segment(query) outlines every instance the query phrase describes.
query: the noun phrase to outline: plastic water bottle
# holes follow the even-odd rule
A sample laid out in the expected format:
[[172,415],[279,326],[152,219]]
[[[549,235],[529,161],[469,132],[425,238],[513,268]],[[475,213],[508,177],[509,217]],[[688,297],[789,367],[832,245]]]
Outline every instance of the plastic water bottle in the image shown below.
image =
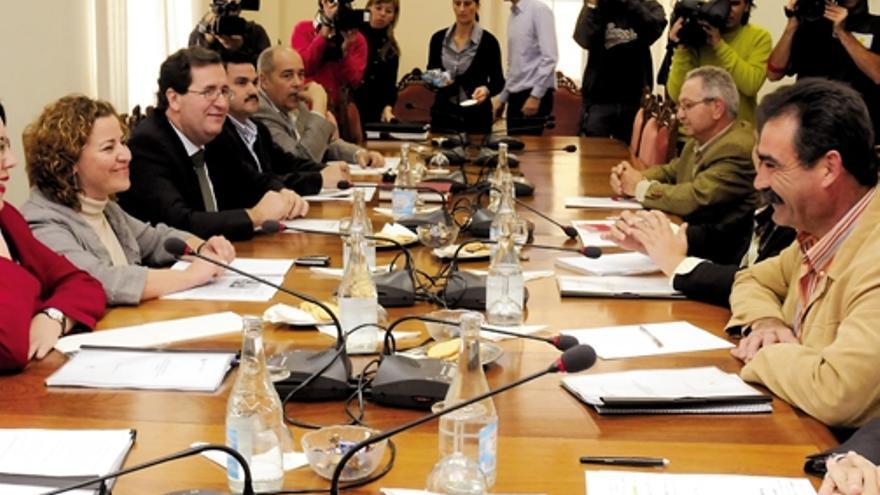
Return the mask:
[[[346,230],[342,233],[349,234],[352,228],[356,226],[360,227],[364,236],[373,236],[373,230],[372,223],[367,213],[363,189],[355,188],[353,192],[353,203],[351,221]],[[368,266],[373,271],[376,266],[376,245],[374,241],[365,238],[366,243],[365,248],[365,254]],[[343,238],[343,267],[347,266],[350,253],[351,241],[347,238]]]
[[501,232],[495,252],[488,271],[486,291],[486,311],[489,324],[510,326],[521,325],[523,320],[524,296],[524,276],[515,244],[512,229],[513,223],[506,223],[501,226]]
[[[499,143],[498,148],[496,168],[489,178],[489,184],[494,188],[489,191],[490,201],[488,207],[489,210],[497,213],[500,202],[502,191],[504,177],[512,177],[509,167],[508,150],[508,145],[505,143]],[[515,190],[512,190],[512,198],[515,197]]]
[[397,169],[397,173],[392,191],[392,215],[396,218],[413,215],[415,211],[418,194],[416,190],[411,188],[415,187],[409,164],[409,154],[410,146],[407,142],[401,145],[400,160]]
[[[283,483],[283,439],[279,436],[290,433],[283,424],[281,401],[269,380],[262,340],[262,320],[257,317],[244,317],[243,340],[240,365],[235,383],[228,399],[226,417],[226,445],[236,450],[246,459],[251,471],[255,490],[259,492],[281,490]],[[242,493],[244,477],[243,471],[235,459],[227,457],[227,476],[230,489],[236,493]]]
[[[442,463],[453,454],[460,453],[478,465],[485,479],[486,486],[490,488],[494,485],[496,477],[498,417],[492,399],[488,398],[441,417],[439,423],[439,452]],[[484,319],[479,313],[469,312],[461,316],[461,347],[458,357],[457,370],[444,401],[435,405],[435,411],[490,391],[480,359],[479,342],[479,331]]]
[[[366,260],[365,252],[366,248],[366,241],[360,228],[353,225],[349,235],[350,251],[350,257],[344,271],[342,280],[337,290],[337,295],[342,329],[346,334],[346,349],[350,352],[375,352],[378,346],[379,332],[377,327],[378,319],[378,303],[376,286]],[[367,325],[352,333],[347,333],[362,325]]]

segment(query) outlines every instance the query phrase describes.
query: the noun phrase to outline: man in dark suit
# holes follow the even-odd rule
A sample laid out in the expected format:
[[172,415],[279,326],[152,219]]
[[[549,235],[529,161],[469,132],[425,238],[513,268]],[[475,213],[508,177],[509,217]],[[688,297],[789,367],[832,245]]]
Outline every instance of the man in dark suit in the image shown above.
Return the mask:
[[120,196],[120,204],[132,215],[153,223],[162,222],[205,238],[215,235],[223,235],[231,239],[248,239],[265,220],[282,220],[304,215],[308,210],[308,204],[296,193],[287,189],[272,175],[259,173],[232,161],[217,157],[206,159],[204,149],[222,130],[232,95],[219,54],[200,47],[180,49],[164,61],[160,69],[157,111],[136,126],[128,143],[133,155],[131,163],[131,188]]
[[273,142],[270,132],[266,126],[252,118],[259,108],[255,59],[246,53],[230,51],[222,55],[227,74],[227,81],[233,96],[229,104],[229,113],[221,133],[206,146],[206,156],[209,162],[216,159],[240,162],[252,171],[273,175],[288,188],[302,195],[318,194],[322,187],[335,188],[340,180],[349,180],[348,165],[342,161],[325,165],[306,158],[302,158],[286,152]]

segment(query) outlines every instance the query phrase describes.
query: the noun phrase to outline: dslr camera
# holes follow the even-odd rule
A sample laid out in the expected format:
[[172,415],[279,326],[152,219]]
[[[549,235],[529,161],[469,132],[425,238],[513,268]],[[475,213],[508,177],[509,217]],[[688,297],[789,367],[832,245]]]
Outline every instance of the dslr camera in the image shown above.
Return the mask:
[[257,11],[260,6],[260,0],[242,0],[238,1],[230,0],[212,0],[210,7],[214,17],[213,21],[206,28],[206,32],[216,36],[235,36],[244,34],[247,21],[239,16],[242,10]]
[[334,29],[338,32],[348,31],[359,28],[363,24],[369,21],[369,12],[365,9],[356,9],[352,7],[352,0],[334,0],[338,5],[336,13],[332,18],[326,18],[322,13],[320,22]]
[[[824,0],[798,0],[793,9],[795,17],[802,22],[814,22],[822,19],[824,16],[826,1]],[[836,4],[838,2],[831,2]]]
[[678,34],[680,42],[688,46],[696,48],[703,46],[706,42],[706,34],[701,25],[701,21],[722,30],[725,26],[731,8],[728,0],[679,0],[673,10],[672,19],[673,24],[679,18],[683,19],[682,26]]

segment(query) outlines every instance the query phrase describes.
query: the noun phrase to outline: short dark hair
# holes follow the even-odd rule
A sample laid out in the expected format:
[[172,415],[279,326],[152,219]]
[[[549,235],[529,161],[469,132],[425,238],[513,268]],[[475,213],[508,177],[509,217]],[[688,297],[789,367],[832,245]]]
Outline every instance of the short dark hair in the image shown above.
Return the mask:
[[6,124],[6,115],[5,110],[3,106],[2,102],[0,102],[0,122],[1,120],[4,125]]
[[256,67],[256,57],[251,53],[240,50],[226,50],[221,53],[221,57],[224,67],[228,67],[229,64],[249,64]]
[[756,9],[755,1],[753,0],[748,0],[747,3],[748,4],[748,8],[744,13],[741,19],[741,25],[745,25],[748,24],[750,17],[751,12],[755,7]]
[[790,116],[798,122],[798,128],[795,133],[794,144],[798,158],[805,167],[810,168],[828,151],[835,150],[840,153],[845,168],[861,185],[872,186],[878,183],[878,163],[873,149],[874,133],[872,122],[866,105],[860,94],[844,83],[820,78],[805,78],[792,85],[784,86],[764,97],[757,109],[757,125],[759,133],[768,121],[779,117]]
[[201,67],[223,63],[219,54],[209,49],[196,46],[181,49],[171,55],[162,63],[158,80],[157,105],[157,111],[165,111],[168,106],[168,100],[165,92],[170,88],[180,94],[185,94],[192,81],[191,69]]

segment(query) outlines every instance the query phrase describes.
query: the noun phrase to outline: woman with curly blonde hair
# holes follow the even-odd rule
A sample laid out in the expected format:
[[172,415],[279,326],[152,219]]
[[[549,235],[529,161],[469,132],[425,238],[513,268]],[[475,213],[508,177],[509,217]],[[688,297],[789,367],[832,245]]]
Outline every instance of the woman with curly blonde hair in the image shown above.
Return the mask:
[[206,283],[218,276],[221,270],[206,261],[196,260],[184,271],[159,268],[171,264],[175,259],[163,249],[165,240],[171,237],[181,238],[200,253],[230,263],[235,255],[233,246],[223,237],[214,237],[204,242],[191,234],[159,224],[154,227],[126,214],[114,201],[115,194],[130,188],[129,169],[131,154],[126,144],[127,132],[111,104],[79,95],[70,95],[48,105],[39,117],[25,129],[23,138],[31,195],[21,210],[37,238],[102,282],[109,305],[131,304]]

